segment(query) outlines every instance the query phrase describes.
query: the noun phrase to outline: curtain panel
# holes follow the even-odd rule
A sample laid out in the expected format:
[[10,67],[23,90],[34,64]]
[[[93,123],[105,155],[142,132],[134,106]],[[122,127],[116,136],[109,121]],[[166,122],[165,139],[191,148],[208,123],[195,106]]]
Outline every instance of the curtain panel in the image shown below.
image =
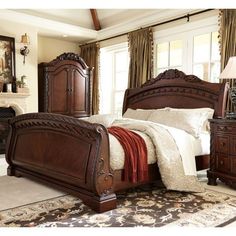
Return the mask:
[[[236,56],[236,9],[221,9],[219,15],[219,27],[220,25],[219,32],[219,42],[220,46],[221,62],[221,72],[224,69],[228,61],[231,56]],[[230,97],[228,97],[226,111],[229,112],[234,112],[235,110],[231,102]],[[228,79],[230,80],[225,79],[221,79],[221,81],[228,81],[230,85],[230,87],[235,86],[236,80],[236,79]]]
[[81,51],[80,54],[80,55],[84,60],[89,67],[94,68],[92,74],[93,72],[92,79],[92,92],[91,90],[92,96],[92,114],[98,114],[99,110],[99,79],[98,75],[99,67],[99,48],[100,50],[99,44],[95,43],[90,44],[80,46]]
[[140,86],[144,83],[149,79],[153,78],[153,33],[151,28],[145,28],[147,29],[143,29],[132,32],[128,34],[128,43],[130,56],[129,71],[129,82],[128,87],[131,88],[135,88]]

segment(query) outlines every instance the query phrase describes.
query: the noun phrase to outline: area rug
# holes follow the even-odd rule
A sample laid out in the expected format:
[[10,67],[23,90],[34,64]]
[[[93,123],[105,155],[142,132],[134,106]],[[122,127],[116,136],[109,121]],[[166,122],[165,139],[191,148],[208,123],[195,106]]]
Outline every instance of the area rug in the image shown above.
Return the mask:
[[178,226],[215,227],[224,226],[236,220],[236,197],[213,191],[206,190],[204,193],[191,194],[182,192],[168,191],[165,189],[152,188],[152,190],[148,189],[138,189],[118,195],[118,208],[104,213],[98,214],[82,203],[81,200],[70,195],[66,195],[47,200],[34,203],[6,210],[0,211],[0,226],[3,227],[134,227],[145,226],[149,227]]

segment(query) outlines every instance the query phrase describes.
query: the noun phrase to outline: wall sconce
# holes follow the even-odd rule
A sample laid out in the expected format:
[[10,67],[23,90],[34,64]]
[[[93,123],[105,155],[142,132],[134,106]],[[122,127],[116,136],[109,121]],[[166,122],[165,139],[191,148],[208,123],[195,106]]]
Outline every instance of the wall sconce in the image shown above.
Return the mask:
[[29,54],[30,50],[29,51],[27,44],[28,46],[30,42],[29,39],[28,35],[25,33],[25,34],[21,36],[21,43],[25,46],[20,49],[20,54],[24,56],[23,63],[24,65],[25,63],[25,57]]

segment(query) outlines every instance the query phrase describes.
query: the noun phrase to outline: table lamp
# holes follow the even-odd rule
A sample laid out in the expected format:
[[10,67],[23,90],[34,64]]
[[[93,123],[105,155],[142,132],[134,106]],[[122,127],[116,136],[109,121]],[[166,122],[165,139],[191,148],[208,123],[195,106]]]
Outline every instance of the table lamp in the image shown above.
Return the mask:
[[[222,72],[219,77],[221,79],[231,79],[232,81],[232,83],[230,83],[230,87],[229,92],[230,99],[234,107],[234,110],[236,110],[236,92],[235,81],[233,80],[236,80],[236,56],[232,57],[230,57],[226,66]],[[226,118],[231,119],[236,119],[236,112],[229,112],[226,114]]]

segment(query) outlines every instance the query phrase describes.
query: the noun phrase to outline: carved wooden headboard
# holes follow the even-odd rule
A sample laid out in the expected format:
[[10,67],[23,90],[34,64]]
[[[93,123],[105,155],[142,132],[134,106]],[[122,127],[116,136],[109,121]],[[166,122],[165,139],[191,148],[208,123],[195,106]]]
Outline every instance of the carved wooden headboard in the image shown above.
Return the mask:
[[180,108],[194,108],[209,107],[215,109],[214,117],[225,117],[225,112],[227,96],[229,87],[227,83],[212,83],[204,81],[193,75],[187,75],[181,71],[174,69],[169,69],[162,73],[157,76],[156,78],[149,80],[145,83],[139,88],[127,89],[125,93],[123,105],[123,114],[128,108],[139,109],[155,109],[167,107]]

